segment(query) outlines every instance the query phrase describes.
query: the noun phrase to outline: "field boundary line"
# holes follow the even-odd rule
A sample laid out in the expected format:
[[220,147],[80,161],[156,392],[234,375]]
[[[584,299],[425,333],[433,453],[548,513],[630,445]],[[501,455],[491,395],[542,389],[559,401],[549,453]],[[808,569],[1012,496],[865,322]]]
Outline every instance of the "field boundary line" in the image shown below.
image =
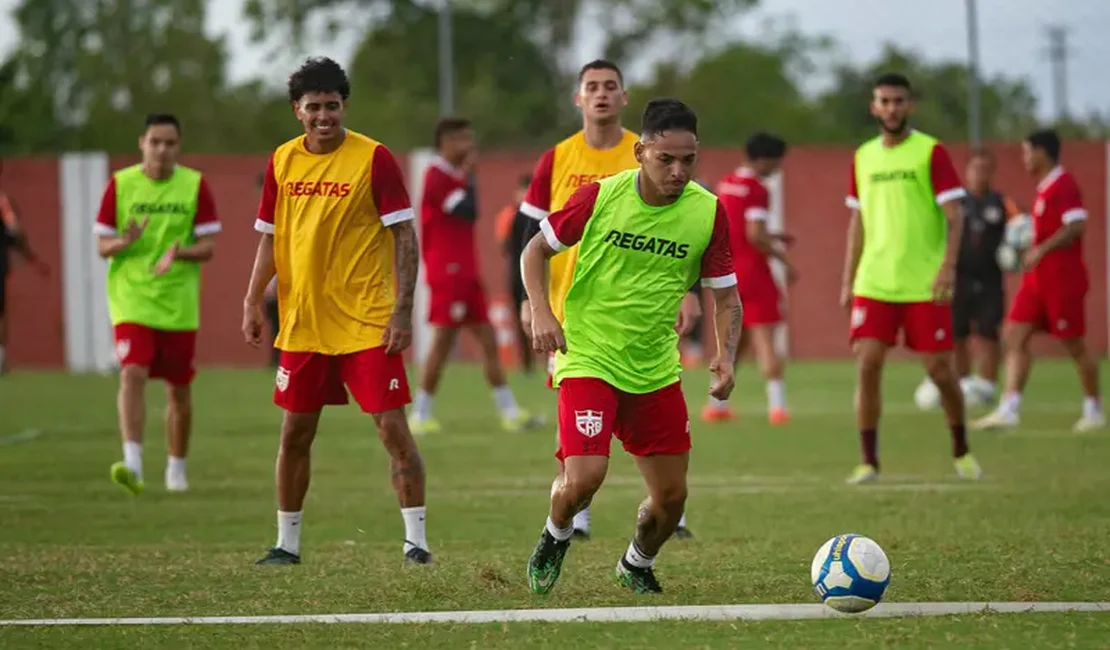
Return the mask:
[[0,626],[102,626],[125,625],[219,625],[337,623],[385,624],[462,623],[474,624],[520,622],[648,622],[664,620],[723,621],[738,620],[789,620],[847,618],[927,617],[992,613],[1003,614],[1069,612],[1110,612],[1110,602],[924,602],[920,603],[884,603],[863,614],[853,615],[841,614],[821,604],[763,604],[708,606],[612,607],[563,609],[532,609],[389,613],[241,616],[22,619],[18,620],[0,620]]
[[43,429],[33,428],[28,428],[16,433],[0,436],[0,446],[7,445],[17,444],[31,441],[40,437],[43,433]]

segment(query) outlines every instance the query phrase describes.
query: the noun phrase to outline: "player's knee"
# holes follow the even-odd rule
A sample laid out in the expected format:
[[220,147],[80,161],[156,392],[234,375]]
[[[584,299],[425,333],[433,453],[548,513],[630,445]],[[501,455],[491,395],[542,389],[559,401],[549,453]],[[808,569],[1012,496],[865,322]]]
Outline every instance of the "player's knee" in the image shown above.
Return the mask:
[[1027,352],[1031,331],[1027,325],[1020,323],[1008,323],[1005,327],[1003,335],[1008,350],[1013,351]]
[[314,419],[297,417],[297,414],[287,413],[282,426],[280,445],[282,456],[303,456],[308,455],[315,435],[316,423]]
[[606,469],[589,467],[572,473],[568,473],[564,476],[562,484],[562,491],[572,501],[585,507],[592,499],[603,483]]
[[170,385],[168,392],[168,398],[170,402],[178,412],[191,412],[192,405],[191,394],[191,389],[189,385]]
[[379,431],[380,437],[386,449],[395,460],[404,460],[410,457],[418,457],[417,447],[410,431],[403,409],[393,409],[373,416]]
[[956,377],[949,359],[948,355],[932,355],[926,358],[925,363],[926,372],[935,385],[941,386],[950,384],[956,382]]
[[687,497],[687,489],[684,483],[680,485],[667,486],[658,493],[659,502],[661,507],[669,514],[677,514],[679,517],[684,510]]
[[1076,338],[1062,339],[1062,345],[1066,351],[1073,360],[1082,362],[1087,355],[1087,348],[1085,344],[1085,340],[1081,337],[1074,337]]
[[120,370],[120,379],[121,385],[128,387],[142,387],[148,378],[149,372],[146,367],[135,364],[129,364],[123,366]]

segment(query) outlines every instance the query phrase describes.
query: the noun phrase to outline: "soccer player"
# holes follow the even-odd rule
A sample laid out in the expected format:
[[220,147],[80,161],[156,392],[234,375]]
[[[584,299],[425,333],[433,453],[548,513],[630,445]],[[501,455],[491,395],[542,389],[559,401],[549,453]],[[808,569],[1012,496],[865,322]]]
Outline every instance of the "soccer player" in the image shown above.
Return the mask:
[[213,258],[216,234],[222,229],[210,188],[200,172],[176,163],[180,151],[181,125],[176,117],[165,112],[148,115],[139,142],[143,162],[114,172],[103,193],[94,228],[100,257],[108,259],[107,293],[117,358],[121,367],[117,403],[125,459],[111,466],[111,480],[136,496],[144,490],[142,451],[146,411],[144,392],[148,377],[163,379],[169,387],[165,421],[169,455],[164,477],[166,490],[173,492],[187,491],[186,462],[192,419],[191,384],[195,376],[194,359],[199,318],[201,264]]
[[455,343],[459,330],[465,328],[475,336],[483,352],[485,375],[500,413],[502,428],[515,433],[536,426],[539,422],[518,405],[501,365],[495,333],[489,321],[485,293],[481,282],[474,233],[478,215],[473,170],[477,155],[470,120],[450,116],[439,120],[435,128],[434,139],[438,154],[425,173],[421,206],[421,246],[430,298],[429,321],[433,328],[432,342],[424,362],[409,425],[415,435],[439,432],[442,426],[433,416],[433,399],[445,365]]
[[978,479],[982,470],[968,448],[963,398],[952,365],[952,325],[951,302],[962,229],[960,201],[965,192],[945,147],[936,139],[908,126],[915,102],[909,80],[899,73],[886,73],[873,84],[871,112],[881,126],[881,135],[861,145],[855,152],[846,205],[851,210],[841,297],[842,306],[851,308],[849,337],[858,360],[856,407],[863,459],[846,481],[855,484],[876,480],[880,471],[877,442],[881,405],[881,376],[888,349],[896,344],[900,330],[906,346],[921,356],[927,373],[937,387],[950,430],[956,471],[961,478]]
[[[967,191],[961,202],[964,222],[953,303],[954,363],[966,404],[970,405],[995,400],[997,375],[1000,358],[999,331],[1005,311],[1003,272],[997,261],[997,251],[1004,238],[1007,221],[1021,212],[1016,204],[992,185],[995,166],[994,155],[987,149],[980,148],[973,152],[966,169]],[[968,343],[973,331],[979,342],[978,373],[973,375]],[[927,376],[923,382],[932,383]]]
[[412,343],[411,311],[418,266],[418,253],[412,209],[399,165],[387,146],[342,126],[350,90],[347,73],[330,58],[310,58],[288,78],[288,97],[305,133],[279,146],[270,157],[255,227],[261,234],[244,306],[243,334],[252,346],[262,345],[264,289],[276,271],[281,322],[277,345],[281,353],[273,401],[284,410],[276,469],[278,542],[257,564],[280,565],[301,563],[300,537],[303,505],[310,478],[310,453],[324,405],[346,405],[349,391],[363,411],[371,414],[391,462],[391,479],[400,503],[405,532],[402,550],[406,563],[432,563],[425,532],[425,476],[421,457],[403,414],[410,397],[402,352]]
[[498,214],[497,223],[497,235],[506,259],[507,285],[510,289],[514,307],[513,318],[515,322],[523,372],[528,375],[532,372],[533,362],[532,346],[528,335],[521,326],[519,319],[520,308],[526,297],[520,270],[520,259],[525,244],[524,231],[533,221],[519,211],[531,181],[531,173],[521,176],[511,204],[505,205]]
[[[744,308],[744,323],[739,354],[743,353],[750,342],[765,381],[768,404],[768,419],[773,426],[789,422],[783,377],[784,365],[775,348],[774,335],[782,320],[780,309],[781,296],[770,267],[770,258],[778,259],[786,268],[788,282],[796,281],[797,273],[784,251],[777,246],[777,239],[767,231],[770,203],[769,193],[763,182],[781,167],[787,148],[785,141],[772,134],[761,132],[751,135],[746,144],[746,162],[719,182],[717,193],[729,216],[732,254],[738,282],[738,289]],[[729,421],[735,416],[726,402],[711,398],[702,412],[702,419],[708,422]]]
[[1019,424],[1020,404],[1031,366],[1029,343],[1035,331],[1046,331],[1060,341],[1076,365],[1084,395],[1081,418],[1074,424],[1074,432],[1085,432],[1105,427],[1106,419],[1101,403],[1097,361],[1085,342],[1085,297],[1088,290],[1088,272],[1082,254],[1082,241],[1088,217],[1077,181],[1060,163],[1061,142],[1053,130],[1037,130],[1022,142],[1023,161],[1027,170],[1038,182],[1033,210],[1034,228],[1034,244],[1023,256],[1024,273],[1010,309],[1006,330],[1006,388],[997,410],[974,423],[980,429],[1010,428]]
[[9,269],[9,250],[18,251],[23,258],[34,266],[40,274],[45,275],[49,272],[49,267],[39,259],[32,248],[22,227],[14,203],[6,193],[0,190],[0,375],[6,374],[7,368],[6,352],[7,336],[6,299],[6,286]]
[[[541,233],[528,244],[521,263],[532,312],[533,341],[538,351],[556,353],[554,380],[559,392],[559,473],[552,486],[550,513],[528,565],[530,588],[537,593],[548,593],[556,583],[573,534],[573,514],[590,502],[606,476],[611,439],[615,435],[636,460],[649,494],[640,507],[635,537],[615,568],[620,583],[638,593],[662,592],[652,568],[659,550],[675,531],[684,509],[690,442],[688,413],[680,382],[681,369],[675,320],[690,285],[699,280],[714,291],[718,350],[709,367],[716,379],[709,392],[724,400],[733,388],[733,362],[743,324],[729,246],[727,216],[714,194],[689,181],[697,160],[697,120],[693,111],[677,100],[663,99],[647,103],[635,155],[641,167],[581,186],[563,208],[541,221]],[[544,261],[576,244],[578,261],[563,304],[562,325],[545,294]]]
[[[533,224],[525,230],[525,242],[530,242],[540,230],[538,225],[552,211],[560,209],[580,186],[636,167],[635,147],[638,137],[621,125],[621,114],[628,101],[622,73],[616,63],[600,59],[586,63],[579,72],[575,104],[582,111],[583,128],[544,153],[537,164],[520,210]],[[553,312],[561,321],[563,313],[563,302],[567,294],[577,257],[577,248],[572,246],[549,260],[549,298]],[[683,300],[679,326],[684,335],[692,326],[701,310],[696,295],[692,293]],[[574,525],[575,535],[583,540],[590,537],[590,513],[588,507],[577,513]],[[527,298],[521,305],[520,318],[524,332],[531,332],[532,309]],[[692,537],[683,516],[677,535],[681,538]],[[548,362],[548,386],[552,387],[553,355]]]

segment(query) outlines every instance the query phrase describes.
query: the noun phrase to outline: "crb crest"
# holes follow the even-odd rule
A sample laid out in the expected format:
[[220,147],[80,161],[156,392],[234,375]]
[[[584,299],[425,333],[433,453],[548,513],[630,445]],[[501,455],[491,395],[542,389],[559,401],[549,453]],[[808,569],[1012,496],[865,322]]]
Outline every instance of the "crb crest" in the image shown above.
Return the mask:
[[288,370],[283,367],[278,367],[276,374],[275,383],[278,390],[284,392],[287,388],[289,383],[290,373]]
[[603,415],[602,411],[588,410],[575,410],[575,424],[578,431],[585,436],[591,438],[595,437],[602,433],[603,425]]
[[130,339],[123,339],[116,342],[115,349],[117,360],[121,363],[127,360],[131,348]]

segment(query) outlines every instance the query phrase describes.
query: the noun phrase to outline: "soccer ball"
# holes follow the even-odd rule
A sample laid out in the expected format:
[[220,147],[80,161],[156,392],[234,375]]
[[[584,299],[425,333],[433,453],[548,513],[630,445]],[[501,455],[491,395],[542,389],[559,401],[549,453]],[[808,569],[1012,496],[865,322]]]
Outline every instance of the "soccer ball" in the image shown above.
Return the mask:
[[[995,395],[992,385],[977,377],[966,377],[959,382],[966,406],[971,407],[981,406],[993,400]],[[939,390],[929,377],[925,377],[915,390],[914,395],[914,402],[920,410],[927,411],[939,408],[941,400]]]
[[811,577],[814,590],[824,604],[837,611],[845,613],[859,613],[874,607],[881,599],[890,581],[891,573],[889,560],[880,546],[869,538],[854,534],[841,534],[827,541],[816,553],[811,566]]
[[1029,249],[1032,245],[1034,237],[1034,229],[1033,220],[1031,216],[1027,214],[1020,214],[1009,219],[1006,224],[1003,240],[1003,243],[1018,251],[1024,251]]
[[1000,269],[1007,272],[1013,272],[1021,269],[1021,252],[1006,243],[1001,243],[996,251],[996,260]]
[[936,409],[940,404],[941,399],[938,388],[927,375],[914,391],[914,401],[918,408],[924,411]]

